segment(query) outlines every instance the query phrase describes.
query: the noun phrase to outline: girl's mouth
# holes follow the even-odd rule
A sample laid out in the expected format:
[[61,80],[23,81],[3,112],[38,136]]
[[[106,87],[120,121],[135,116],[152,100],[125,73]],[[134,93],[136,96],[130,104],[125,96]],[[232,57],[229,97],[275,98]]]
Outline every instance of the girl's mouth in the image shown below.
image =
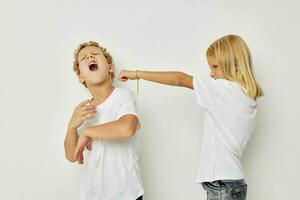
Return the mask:
[[93,63],[89,64],[89,70],[92,71],[97,71],[98,69],[98,65],[96,63]]

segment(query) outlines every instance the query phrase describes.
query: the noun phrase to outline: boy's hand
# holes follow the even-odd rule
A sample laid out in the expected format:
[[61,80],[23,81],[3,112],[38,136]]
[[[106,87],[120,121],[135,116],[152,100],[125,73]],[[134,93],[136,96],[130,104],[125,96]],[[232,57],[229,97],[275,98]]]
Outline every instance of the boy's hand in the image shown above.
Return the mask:
[[92,139],[90,138],[86,146],[86,148],[90,151],[92,148]]
[[136,71],[122,70],[121,71],[118,78],[120,81],[124,82],[130,79],[130,80],[134,80],[138,78],[137,77]]
[[[83,155],[84,147],[87,146],[87,148],[91,148],[91,144],[92,139],[86,136],[82,133],[79,137],[77,143],[77,145],[74,152],[74,156],[75,162],[76,160],[79,164],[83,164],[83,158],[84,160]],[[88,147],[89,145],[90,147]]]
[[74,109],[73,114],[69,123],[69,128],[74,129],[78,128],[85,120],[91,119],[95,117],[96,109],[96,108],[94,105],[90,105],[90,100],[87,100],[82,102]]

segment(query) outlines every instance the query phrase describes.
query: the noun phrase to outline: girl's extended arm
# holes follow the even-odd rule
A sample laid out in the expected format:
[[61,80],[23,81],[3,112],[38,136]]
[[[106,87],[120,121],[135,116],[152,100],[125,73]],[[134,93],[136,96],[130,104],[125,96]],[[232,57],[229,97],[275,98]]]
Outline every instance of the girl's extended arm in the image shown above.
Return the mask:
[[138,71],[121,70],[120,74],[119,75],[119,80],[124,82],[125,81],[129,80],[142,79],[162,84],[175,86],[184,87],[188,88],[193,89],[193,77],[187,74],[182,72],[172,71],[159,72],[147,71],[142,71],[136,70]]

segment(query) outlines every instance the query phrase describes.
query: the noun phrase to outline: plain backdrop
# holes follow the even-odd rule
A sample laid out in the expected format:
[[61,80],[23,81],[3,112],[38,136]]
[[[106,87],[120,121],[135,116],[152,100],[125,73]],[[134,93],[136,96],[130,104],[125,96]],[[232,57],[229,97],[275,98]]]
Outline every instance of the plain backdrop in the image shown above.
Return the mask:
[[[244,38],[252,52],[255,74],[265,92],[265,96],[259,100],[258,124],[244,152],[243,162],[248,189],[248,200],[274,200],[299,199],[300,164],[299,132],[300,98],[299,91],[300,55],[299,1],[280,1],[263,0],[241,1],[234,0],[220,1],[181,0],[73,1],[6,1],[0,0],[0,65],[1,69],[0,90],[0,152],[1,156],[0,173],[0,200],[78,200],[80,185],[82,178],[82,166],[70,163],[65,159],[63,142],[68,122],[75,106],[84,100],[90,98],[88,91],[81,85],[72,69],[73,52],[80,42],[93,40],[97,41],[111,52],[115,60],[117,72],[122,68],[148,70],[174,70],[183,71],[194,76],[209,76],[209,70],[205,56],[206,49],[215,39],[228,34],[238,34]],[[195,182],[203,132],[202,111],[197,106],[192,90],[165,86],[141,80],[139,94],[137,98],[141,123],[139,160],[143,175],[145,195],[144,200],[195,200],[206,199],[206,195],[201,186]],[[128,88],[136,93],[136,81],[122,84],[116,79],[114,85]]]

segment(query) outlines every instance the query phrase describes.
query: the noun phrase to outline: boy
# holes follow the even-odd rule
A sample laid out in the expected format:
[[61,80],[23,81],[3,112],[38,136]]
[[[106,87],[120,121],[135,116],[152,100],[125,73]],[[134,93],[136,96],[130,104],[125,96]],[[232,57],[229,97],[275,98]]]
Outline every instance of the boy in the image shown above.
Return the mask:
[[[92,99],[81,103],[75,108],[69,123],[64,143],[66,158],[71,162],[85,163],[86,168],[86,172],[81,191],[81,199],[88,200],[142,200],[142,196],[144,192],[137,159],[136,147],[137,139],[135,133],[139,126],[139,122],[136,110],[136,104],[135,99],[131,92],[122,88],[114,87],[112,82],[114,77],[114,65],[112,57],[106,49],[102,47],[96,42],[91,41],[79,45],[74,54],[74,63],[73,68],[82,84],[87,88],[93,97]],[[85,149],[89,149],[88,153]]]

